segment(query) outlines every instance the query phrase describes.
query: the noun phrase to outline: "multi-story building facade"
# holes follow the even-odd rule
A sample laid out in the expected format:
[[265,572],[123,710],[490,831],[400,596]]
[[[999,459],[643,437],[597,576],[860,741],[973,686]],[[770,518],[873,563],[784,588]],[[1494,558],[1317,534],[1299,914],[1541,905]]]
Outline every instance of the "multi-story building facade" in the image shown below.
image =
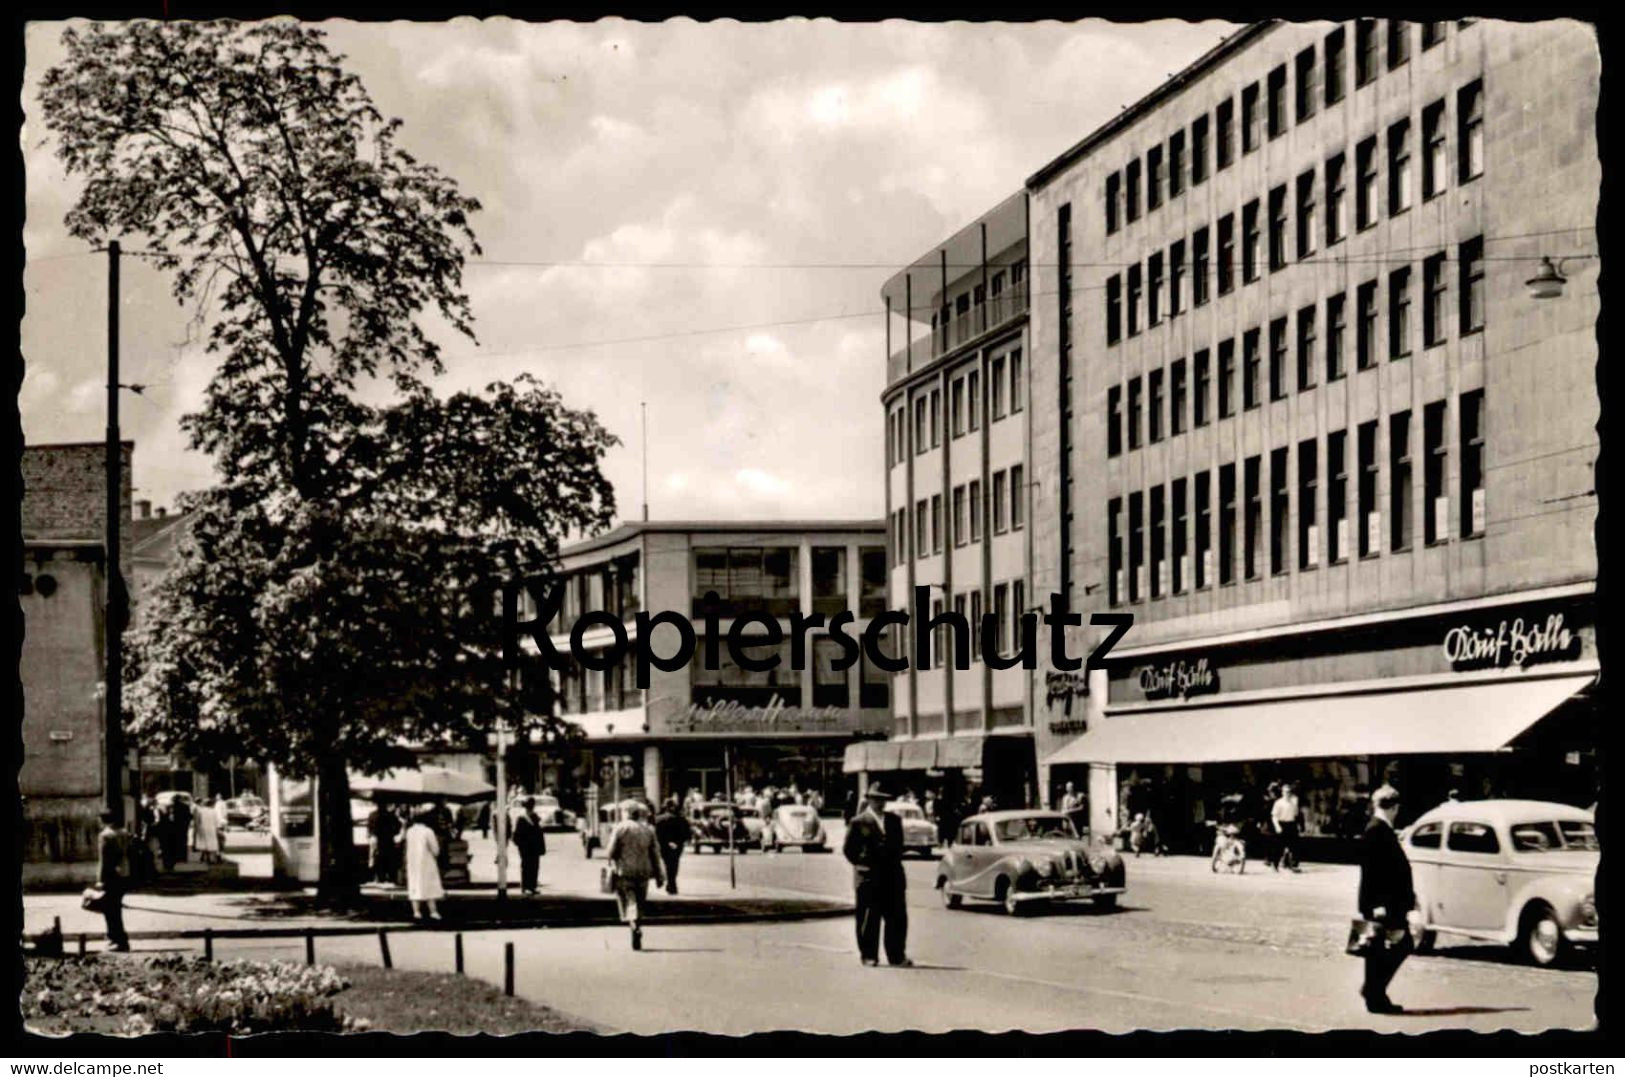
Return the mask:
[[[1600,67],[1594,34],[1578,23],[1360,21],[1255,25],[1238,32],[1028,180],[1036,304],[1032,308],[1034,593],[1067,592],[1073,607],[1133,613],[1135,624],[1102,668],[1075,685],[1043,668],[1035,674],[1042,776],[1048,791],[1064,778],[1087,788],[1096,833],[1118,830],[1131,812],[1152,811],[1165,836],[1195,844],[1227,796],[1257,797],[1271,779],[1299,784],[1307,834],[1333,834],[1363,816],[1360,796],[1385,778],[1400,782],[1413,812],[1446,796],[1506,792],[1594,801],[1594,489],[1598,160],[1595,127]],[[1536,300],[1525,285],[1545,256],[1571,256],[1561,297]],[[1082,728],[1059,711],[1081,693]],[[1084,655],[1100,633],[1083,629],[1071,650]]]
[[[679,613],[691,621],[697,638],[694,659],[675,671],[651,668],[648,689],[637,688],[635,657],[630,648],[617,665],[601,670],[582,663],[552,677],[558,713],[584,733],[584,742],[520,746],[509,755],[511,780],[532,789],[553,786],[568,803],[583,804],[592,796],[638,793],[656,800],[693,789],[720,796],[728,780],[741,784],[820,791],[833,806],[842,785],[844,752],[855,740],[884,736],[889,719],[890,677],[863,657],[843,670],[834,668],[844,649],[828,632],[834,618],[850,613],[843,631],[855,641],[887,604],[885,533],[880,521],[746,522],[659,522],[630,523],[560,551],[565,590],[551,640],[559,654],[569,655],[572,631],[582,614],[597,610],[619,618],[634,641],[638,611]],[[737,664],[725,643],[738,621],[748,661],[780,657],[776,668],[760,672]],[[588,622],[580,641],[586,652],[602,652],[616,643],[612,628]],[[671,656],[679,647],[676,628],[657,624],[651,641],[656,655]],[[717,594],[715,637],[707,631],[705,595]],[[822,616],[822,627],[798,631],[795,619]],[[708,669],[704,655],[715,643],[718,669]]]
[[[920,792],[931,789],[952,805],[983,792],[1007,803],[1031,799],[1036,777],[1027,676],[1022,668],[998,668],[1014,650],[1018,618],[1031,605],[1027,582],[1030,557],[1027,402],[1031,375],[1027,341],[1029,290],[1026,195],[1020,192],[1003,201],[892,277],[881,290],[888,317],[886,386],[882,397],[886,427],[885,479],[891,608],[910,613],[910,627],[895,634],[897,654],[909,658],[909,669],[893,676],[892,736],[889,743],[854,747],[846,766],[863,780],[879,771]],[[933,656],[915,655],[913,623],[954,612],[974,627],[990,614],[998,627],[990,655],[978,631],[959,638],[949,628],[933,630]],[[967,668],[959,669],[952,650],[964,644]],[[926,588],[927,602],[916,603],[918,588]]]

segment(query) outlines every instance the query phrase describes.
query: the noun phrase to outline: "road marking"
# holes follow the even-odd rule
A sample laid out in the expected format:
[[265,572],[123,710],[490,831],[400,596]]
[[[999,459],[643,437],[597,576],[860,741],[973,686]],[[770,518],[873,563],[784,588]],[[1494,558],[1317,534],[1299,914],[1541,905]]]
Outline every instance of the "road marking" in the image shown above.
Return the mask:
[[[1259,1014],[1195,1002],[1177,1001],[1163,997],[1088,985],[1074,984],[965,966],[961,971],[993,978],[1068,991],[1099,994],[1127,1000],[1151,1003],[1178,1009],[1182,1007],[1202,1010],[1232,1018],[1241,1018],[1253,1022],[1272,1020]],[[839,955],[850,955],[851,947],[837,947],[798,942],[768,944],[773,946],[810,950]],[[1324,1031],[1327,1025],[1309,1031]]]

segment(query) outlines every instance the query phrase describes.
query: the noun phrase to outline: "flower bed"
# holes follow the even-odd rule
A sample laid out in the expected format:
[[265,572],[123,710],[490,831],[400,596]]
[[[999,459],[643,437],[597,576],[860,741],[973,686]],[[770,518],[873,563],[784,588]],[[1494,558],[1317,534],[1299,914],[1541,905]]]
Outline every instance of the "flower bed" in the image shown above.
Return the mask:
[[334,1031],[358,1030],[366,1026],[340,1013],[334,998],[350,984],[331,967],[246,960],[210,962],[198,957],[166,955],[138,960],[98,958],[28,959],[21,1002],[26,1025],[42,1033],[95,1032],[134,1035],[150,1032],[217,1032],[238,1035],[279,1030]]

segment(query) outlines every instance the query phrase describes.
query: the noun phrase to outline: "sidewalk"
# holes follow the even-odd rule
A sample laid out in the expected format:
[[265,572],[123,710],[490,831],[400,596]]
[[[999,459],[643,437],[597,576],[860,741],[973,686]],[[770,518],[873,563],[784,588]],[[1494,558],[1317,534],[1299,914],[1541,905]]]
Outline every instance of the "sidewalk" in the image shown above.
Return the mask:
[[1353,894],[1357,888],[1359,869],[1356,865],[1330,863],[1303,863],[1300,872],[1276,871],[1261,859],[1248,858],[1244,872],[1239,875],[1212,871],[1211,858],[1204,856],[1180,855],[1155,856],[1143,855],[1138,857],[1131,853],[1122,853],[1130,881],[1138,875],[1154,878],[1176,878],[1193,881],[1203,878],[1230,879],[1251,889],[1264,887],[1298,891],[1309,890],[1330,890]]
[[[266,878],[263,889],[194,893],[132,892],[125,901],[125,924],[132,938],[200,938],[207,929],[220,938],[262,935],[343,934],[371,933],[382,926],[391,930],[470,930],[495,928],[601,926],[618,922],[614,899],[598,890],[602,858],[587,860],[574,851],[559,850],[543,859],[541,894],[527,898],[518,891],[515,856],[506,898],[498,898],[491,868],[476,869],[473,884],[450,891],[440,907],[444,920],[432,925],[415,925],[404,888],[369,885],[338,907],[319,900],[314,887],[274,890]],[[851,904],[800,892],[744,883],[733,889],[725,882],[683,875],[678,897],[651,890],[647,914],[650,923],[693,924],[812,918],[850,914]],[[102,940],[106,923],[101,915],[84,910],[76,893],[25,893],[23,931],[30,936],[48,930],[57,917],[71,953],[81,932],[90,940]]]

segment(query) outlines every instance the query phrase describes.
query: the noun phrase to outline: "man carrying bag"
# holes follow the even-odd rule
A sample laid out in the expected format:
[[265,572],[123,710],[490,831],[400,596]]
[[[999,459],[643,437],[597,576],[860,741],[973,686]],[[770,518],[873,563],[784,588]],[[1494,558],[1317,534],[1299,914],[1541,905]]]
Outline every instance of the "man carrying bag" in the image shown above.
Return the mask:
[[1349,952],[1364,957],[1365,971],[1361,994],[1369,1013],[1400,1014],[1404,1010],[1387,997],[1388,986],[1413,947],[1408,923],[1416,916],[1412,869],[1393,826],[1401,800],[1397,789],[1385,784],[1372,795],[1373,814],[1360,842],[1360,875],[1358,905],[1365,922],[1356,922],[1349,943]]

